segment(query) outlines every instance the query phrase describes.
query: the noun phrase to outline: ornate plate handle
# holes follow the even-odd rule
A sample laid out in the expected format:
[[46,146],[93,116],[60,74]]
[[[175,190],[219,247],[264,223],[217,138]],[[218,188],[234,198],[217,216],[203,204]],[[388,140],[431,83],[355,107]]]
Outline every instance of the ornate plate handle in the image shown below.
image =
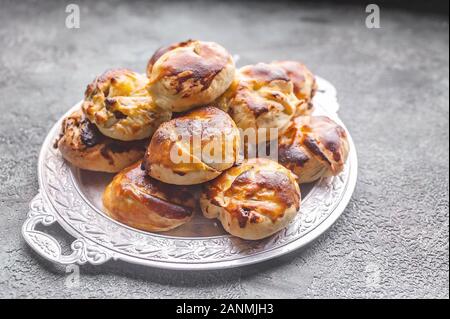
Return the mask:
[[81,265],[87,263],[97,265],[107,262],[112,256],[108,251],[100,246],[83,239],[77,239],[71,243],[72,254],[67,255],[63,255],[61,246],[57,240],[48,234],[40,231],[36,230],[36,226],[40,223],[45,226],[49,226],[57,221],[55,216],[46,205],[41,193],[38,193],[30,203],[30,208],[27,219],[22,227],[22,233],[25,240],[37,253],[46,259],[53,262],[66,265],[76,263]]

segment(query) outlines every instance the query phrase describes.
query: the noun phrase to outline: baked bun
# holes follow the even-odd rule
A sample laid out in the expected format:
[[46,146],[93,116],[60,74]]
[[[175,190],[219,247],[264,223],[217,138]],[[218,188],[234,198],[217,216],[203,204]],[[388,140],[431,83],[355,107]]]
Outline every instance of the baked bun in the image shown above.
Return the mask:
[[141,162],[138,162],[122,171],[115,176],[113,180],[106,188],[103,194],[103,204],[109,215],[114,219],[135,228],[148,231],[166,231],[177,227],[187,222],[191,219],[196,203],[195,197],[192,191],[186,187],[169,185],[160,182],[148,176],[141,167]]
[[[303,102],[298,100],[293,91],[293,84],[284,70],[280,67],[274,65],[262,63],[257,64],[245,66],[238,70],[235,80],[227,91],[217,102],[218,107],[229,112],[238,127],[244,130],[249,129],[253,129],[255,133],[262,128],[268,129],[275,128],[280,135],[294,115],[298,106]],[[274,139],[279,138],[277,134],[267,135],[267,139]],[[260,137],[259,142],[264,142]]]
[[244,239],[255,240],[265,238],[286,227],[299,211],[301,197],[299,187],[295,180],[294,174],[274,161],[263,158],[256,158],[248,160],[224,172],[221,176],[204,186],[204,190],[200,197],[200,205],[205,218],[218,218],[227,232],[233,235]]
[[342,127],[329,118],[324,116],[301,116],[294,119],[291,124],[285,132],[279,139],[278,143],[279,157],[279,162],[297,175],[299,183],[306,183],[314,181],[322,177],[334,176],[338,174],[343,170],[349,151],[349,145],[346,132]]
[[161,123],[170,119],[171,115],[170,110],[160,108],[154,103],[147,90],[148,78],[144,75],[125,69],[113,69],[96,78],[87,88],[85,94],[85,100],[82,105],[82,110],[90,121],[96,125],[103,134],[112,138],[126,141],[143,139],[151,136]]
[[311,114],[313,109],[313,105],[312,100],[317,90],[317,84],[314,76],[312,72],[303,64],[299,62],[293,61],[276,61],[271,63],[284,69],[289,77],[293,83],[294,87],[294,92],[297,98],[304,101],[297,109],[296,116],[302,115],[306,115]]
[[180,112],[188,110],[196,106],[205,105],[211,103],[227,89],[233,80],[235,71],[234,61],[229,53],[221,46],[213,42],[208,42],[189,40],[187,41],[173,44],[167,47],[162,48],[156,51],[149,61],[147,68],[147,74],[150,80],[149,90],[158,105],[166,109],[169,109],[175,112]]
[[55,145],[60,151],[64,158],[78,168],[95,171],[108,172],[117,172],[137,161],[141,159],[144,155],[147,144],[146,140],[126,142],[112,139],[101,134],[95,125],[89,122],[84,116],[81,110],[77,110],[63,120],[61,134],[59,139]]
[[144,158],[144,164],[149,175],[166,183],[181,185],[199,184],[210,180],[218,176],[223,171],[234,165],[239,155],[239,148],[240,140],[239,131],[229,115],[215,107],[202,107],[164,123],[160,126],[153,136]]

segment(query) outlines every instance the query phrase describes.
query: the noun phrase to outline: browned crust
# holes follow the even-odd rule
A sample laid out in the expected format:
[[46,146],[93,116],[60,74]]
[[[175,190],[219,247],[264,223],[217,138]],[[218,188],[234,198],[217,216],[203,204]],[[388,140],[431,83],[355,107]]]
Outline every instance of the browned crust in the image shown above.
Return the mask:
[[[159,49],[150,59],[147,66],[147,75],[151,79],[151,83],[154,83],[162,78],[170,79],[170,86],[174,89],[177,94],[183,91],[183,97],[188,97],[194,92],[193,87],[200,88],[200,91],[204,91],[210,87],[213,80],[232,60],[228,52],[223,48],[215,43],[192,40],[176,43],[164,48]],[[178,48],[188,48],[191,50],[184,50],[172,55],[162,62],[162,66],[160,72],[157,76],[153,76],[152,71],[156,62],[168,52]],[[188,88],[184,83],[190,83]]]
[[123,171],[116,176],[113,182],[119,199],[129,198],[136,202],[145,206],[151,213],[155,213],[167,219],[183,219],[189,217],[193,214],[193,210],[195,206],[193,199],[193,190],[187,187],[168,185],[149,177],[141,167],[141,162],[138,162]]
[[94,79],[95,80],[88,85],[85,92],[85,99],[90,101],[90,98],[98,93],[102,92],[104,96],[108,96],[108,90],[110,83],[115,81],[115,78],[121,75],[126,74],[133,74],[134,72],[128,69],[124,68],[119,68],[115,69],[111,69],[106,71],[102,74]]
[[284,144],[279,146],[279,162],[285,166],[290,169],[292,169],[292,167],[298,166],[302,167],[309,161],[310,157],[300,148],[296,147],[292,147],[291,145],[286,145]]
[[[114,171],[117,164],[114,160],[121,154],[131,152],[141,153],[143,157],[148,141],[142,140],[126,142],[109,138],[100,133],[97,127],[86,119],[81,110],[77,110],[63,120],[60,136],[55,143],[55,147],[59,148],[63,156],[75,165],[85,169],[102,170],[100,160],[104,160],[109,166],[108,171]],[[121,167],[116,169],[121,170]]]
[[[265,113],[269,112],[271,104],[266,100],[257,96],[248,93],[250,92],[243,90],[238,92],[237,93],[236,98],[237,100],[245,102],[246,107],[250,110],[255,118],[259,117],[260,116]],[[234,111],[234,107],[230,110],[230,114],[233,116]]]
[[[153,136],[144,157],[143,164],[150,175],[151,164],[155,163],[171,169],[177,174],[182,175],[186,172],[176,169],[181,167],[194,169],[200,164],[194,163],[184,163],[176,164],[171,161],[169,155],[172,148],[177,141],[170,138],[174,128],[178,134],[179,140],[184,139],[189,140],[192,147],[194,136],[201,136],[202,147],[218,134],[226,132],[234,128],[232,120],[229,115],[216,107],[208,106],[194,109],[181,116],[164,123],[160,126]],[[235,154],[237,157],[237,150],[235,149]]]
[[164,47],[161,47],[155,51],[155,52],[148,62],[147,67],[147,76],[150,77],[153,66],[159,58],[167,52],[180,47],[185,47],[190,45],[195,41],[191,39],[189,39],[189,40],[172,44]]
[[283,81],[287,82],[291,80],[288,75],[283,68],[274,65],[263,63],[257,63],[257,64],[245,66],[240,69],[240,74],[244,75],[242,81],[249,81],[247,80],[255,81],[255,83],[263,84],[267,84],[273,81]]
[[[237,205],[233,204],[227,206],[227,211],[237,219],[241,228],[244,228],[248,221],[256,224],[259,220],[258,216],[262,213],[267,216],[270,210],[269,218],[274,222],[284,215],[284,210],[293,205],[298,209],[299,197],[289,179],[286,175],[280,172],[266,171],[261,171],[255,174],[251,177],[247,171],[236,178],[227,192],[231,196],[242,193],[242,191],[245,195],[245,199],[251,199],[258,198],[257,203],[243,202]],[[256,193],[268,191],[274,191],[271,202],[276,202],[280,205],[278,210],[271,210],[273,208],[269,205],[266,206],[266,201],[260,201]]]
[[[238,222],[240,227],[244,228],[247,222],[254,223],[260,222],[262,216],[270,218],[274,223],[283,217],[286,209],[293,206],[298,210],[300,205],[300,194],[297,190],[295,183],[286,173],[290,172],[277,169],[278,164],[263,158],[249,160],[238,166],[231,168],[219,177],[205,186],[204,192],[213,205],[224,207],[228,213],[232,215]],[[228,189],[223,189],[229,179],[234,179]],[[218,196],[223,196],[229,198],[225,204]]]
[[294,89],[294,93],[298,99],[305,101],[299,108],[299,115],[303,115],[310,114],[314,106],[312,100],[315,95],[317,91],[318,87],[315,76],[313,74],[304,64],[296,61],[275,61],[271,63],[280,67],[284,69],[291,80],[293,84]]
[[[317,91],[317,87],[316,80],[312,72],[302,63],[294,61],[276,61],[272,63],[284,69],[289,77],[293,83],[294,87],[294,92],[299,99],[302,99],[309,103],[312,99]],[[306,95],[302,92],[307,78],[313,82],[313,84],[310,92]]]
[[294,119],[285,133],[279,140],[279,162],[290,169],[297,166],[302,167],[314,156],[326,165],[332,170],[336,166],[341,166],[345,160],[344,151],[342,143],[347,137],[345,130],[339,125],[326,116],[306,116],[304,117],[298,117]]
[[[263,63],[259,63],[254,65],[248,65],[241,68],[235,84],[231,86],[229,91],[224,96],[228,101],[226,103],[231,105],[229,112],[233,118],[236,111],[234,105],[244,105],[251,113],[256,118],[269,112],[273,109],[281,106],[285,107],[288,103],[286,95],[292,93],[285,85],[291,81],[284,69],[275,65]],[[284,88],[279,93],[274,90],[269,94],[267,93],[263,96],[258,93],[259,89],[276,81],[283,83]]]
[[326,155],[320,148],[317,141],[313,137],[306,135],[304,135],[301,142],[311,153],[315,155],[319,158],[329,166],[331,167],[332,163],[331,162]]

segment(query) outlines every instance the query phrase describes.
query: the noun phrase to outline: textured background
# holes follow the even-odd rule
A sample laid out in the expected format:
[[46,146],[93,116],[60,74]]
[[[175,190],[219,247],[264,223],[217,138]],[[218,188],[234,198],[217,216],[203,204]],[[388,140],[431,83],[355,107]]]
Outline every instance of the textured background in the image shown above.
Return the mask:
[[[358,4],[332,6],[326,3],[316,4],[233,2],[229,4],[192,1],[185,3],[104,2],[88,3],[76,1],[81,6],[81,29],[65,29],[65,3],[38,1],[30,2],[0,1],[0,297],[360,297],[449,297],[449,57],[449,31],[448,16],[425,10],[407,10],[381,7],[381,29],[366,29],[364,6]],[[82,266],[79,288],[67,288],[65,270],[42,260],[27,247],[20,235],[20,228],[26,216],[28,203],[37,192],[36,162],[41,143],[50,127],[72,104],[80,99],[87,83],[107,68],[122,66],[144,72],[147,60],[154,50],[161,45],[188,38],[196,38],[216,41],[241,57],[240,65],[276,59],[296,59],[304,61],[315,72],[336,84],[341,105],[341,116],[351,132],[357,145],[360,165],[358,185],[349,206],[335,225],[309,247],[276,260],[239,269],[194,273],[165,271],[112,262],[100,267]]]

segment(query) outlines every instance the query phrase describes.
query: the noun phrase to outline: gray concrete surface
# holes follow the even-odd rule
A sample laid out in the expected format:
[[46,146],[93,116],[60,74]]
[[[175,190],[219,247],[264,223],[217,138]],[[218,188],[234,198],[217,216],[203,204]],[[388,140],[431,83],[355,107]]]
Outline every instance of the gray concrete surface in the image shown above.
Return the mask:
[[[154,298],[177,297],[369,297],[432,298],[449,296],[449,59],[449,31],[448,16],[381,8],[381,29],[367,29],[364,24],[365,14],[363,5],[351,5],[259,3],[252,2],[224,4],[190,1],[186,3],[140,2],[79,2],[81,9],[81,29],[65,29],[65,2],[35,1],[29,2],[0,0],[0,297],[34,298],[39,297],[149,297]],[[20,236],[20,228],[26,216],[28,203],[37,192],[36,163],[40,146],[49,128],[72,104],[80,99],[87,83],[107,68],[122,66],[143,71],[148,58],[158,46],[189,37],[217,41],[241,57],[240,64],[277,59],[296,59],[304,61],[317,73],[333,82],[338,89],[342,116],[357,143],[360,166],[358,184],[352,200],[343,215],[329,231],[308,247],[276,260],[239,269],[194,273],[165,271],[112,262],[100,267],[82,266],[79,288],[67,288],[65,269],[45,262],[29,249]]]

